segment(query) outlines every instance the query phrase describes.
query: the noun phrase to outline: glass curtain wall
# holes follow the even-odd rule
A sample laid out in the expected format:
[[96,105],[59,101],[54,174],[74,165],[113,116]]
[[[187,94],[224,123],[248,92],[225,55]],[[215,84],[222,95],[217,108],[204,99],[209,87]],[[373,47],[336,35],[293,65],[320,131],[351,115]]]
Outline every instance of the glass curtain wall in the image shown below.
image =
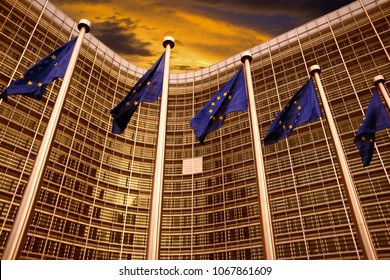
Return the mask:
[[[126,61],[93,36],[93,25],[90,33],[85,36],[66,100],[24,249],[21,259],[145,259],[150,203],[158,129],[159,103],[142,103],[122,135],[111,135],[112,120],[109,111],[119,102],[146,71]],[[263,255],[255,167],[248,110],[229,114],[222,128],[208,135],[204,145],[199,144],[189,124],[191,117],[243,66],[238,54],[207,68],[185,73],[170,73],[160,259],[262,259]],[[310,77],[308,68],[316,63],[323,69],[320,75],[378,256],[383,259],[390,259],[390,129],[377,132],[373,159],[369,167],[364,168],[353,140],[374,90],[373,77],[382,75],[390,80],[390,1],[361,0],[351,4],[250,49],[253,57],[251,68],[261,139],[265,136],[272,121],[292,96]],[[297,127],[289,138],[268,146],[262,145],[277,259],[362,259],[363,255],[352,219],[327,121],[323,119]],[[41,101],[15,95],[0,104],[0,255],[3,250],[62,81],[58,80],[48,86]],[[5,0],[0,2],[0,91],[41,58],[77,34],[77,24],[47,0]],[[203,169],[198,172],[184,172],[186,159],[201,159]]]

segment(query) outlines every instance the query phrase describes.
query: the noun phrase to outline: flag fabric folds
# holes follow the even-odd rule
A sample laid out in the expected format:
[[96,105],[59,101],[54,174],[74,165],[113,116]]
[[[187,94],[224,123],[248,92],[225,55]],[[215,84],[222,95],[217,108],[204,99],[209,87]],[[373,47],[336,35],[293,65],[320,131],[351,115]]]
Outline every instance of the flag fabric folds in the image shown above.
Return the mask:
[[39,61],[16,80],[9,85],[1,94],[0,97],[6,100],[10,95],[19,94],[28,96],[35,99],[41,99],[47,85],[57,78],[63,78],[67,69],[77,38],[77,36],[66,43]]
[[223,125],[226,115],[231,112],[246,110],[248,107],[243,67],[201,108],[191,120],[190,124],[194,131],[194,132],[201,144],[203,144],[207,134],[218,129]]
[[377,91],[374,91],[361,125],[358,130],[354,139],[355,144],[359,150],[362,158],[363,166],[366,167],[370,165],[372,159],[374,147],[375,137],[375,133],[386,128],[390,127],[390,119],[388,114],[384,106],[381,101]]
[[294,129],[295,128],[300,125],[307,122],[312,122],[321,117],[321,111],[314,87],[312,79],[308,80],[303,87],[302,86],[275,119],[272,123],[265,137],[264,142],[266,146],[277,142],[282,139],[289,137]]
[[165,52],[155,63],[144,75],[132,88],[124,99],[114,108],[110,111],[113,118],[113,122],[112,131],[113,134],[122,134],[127,126],[132,116],[138,107],[139,103],[144,102],[155,102],[161,94],[162,90],[163,76],[165,60]]

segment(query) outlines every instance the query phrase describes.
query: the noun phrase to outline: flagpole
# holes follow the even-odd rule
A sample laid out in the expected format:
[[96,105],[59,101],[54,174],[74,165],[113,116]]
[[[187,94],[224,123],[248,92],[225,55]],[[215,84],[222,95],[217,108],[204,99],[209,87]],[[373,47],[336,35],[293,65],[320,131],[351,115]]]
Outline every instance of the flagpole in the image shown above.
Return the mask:
[[78,27],[80,31],[66,71],[52,112],[44,135],[30,176],[20,204],[11,230],[8,236],[2,257],[3,260],[11,260],[18,259],[26,241],[29,226],[34,213],[36,203],[45,169],[49,156],[58,123],[73,72],[85,33],[89,33],[91,23],[86,18],[79,21]]
[[382,75],[379,75],[374,77],[374,84],[379,90],[384,98],[388,108],[390,111],[390,98],[384,86],[385,79],[384,78]]
[[168,96],[169,78],[170,62],[170,54],[171,50],[174,46],[174,37],[168,36],[164,38],[163,46],[166,48],[162,90],[158,137],[157,148],[154,172],[154,179],[152,189],[152,196],[150,208],[149,223],[147,246],[147,251],[146,260],[158,260],[160,252],[161,221],[162,219],[162,205],[164,174],[165,148],[166,138],[166,126],[167,118]]
[[365,259],[376,260],[377,258],[376,252],[373,244],[359,199],[343,150],[334,121],[319,75],[321,71],[320,67],[317,65],[310,66],[310,74],[315,78],[327,119],[331,133],[332,138],[336,151],[342,174],[342,178],[344,183],[349,205],[355,226]]
[[250,63],[252,60],[251,52],[247,51],[242,53],[241,61],[244,63],[247,82],[250,114],[253,145],[255,160],[258,195],[258,201],[260,213],[263,248],[264,256],[266,260],[276,260],[273,238],[273,232],[271,214],[265,174],[265,170],[261,144],[258,120],[256,109],[256,105],[254,96],[253,85],[251,76]]

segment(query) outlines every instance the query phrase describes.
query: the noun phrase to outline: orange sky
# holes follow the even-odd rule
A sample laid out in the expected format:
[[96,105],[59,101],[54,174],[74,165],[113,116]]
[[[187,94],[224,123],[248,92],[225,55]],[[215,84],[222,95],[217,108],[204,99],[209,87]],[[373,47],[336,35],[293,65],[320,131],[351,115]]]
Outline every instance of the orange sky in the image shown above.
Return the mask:
[[[348,0],[317,0],[316,7],[310,7],[309,11],[305,12],[306,4],[313,1],[303,0],[288,1],[284,0],[263,1],[253,0],[169,0],[164,1],[154,0],[134,0],[130,1],[120,0],[92,0],[72,1],[50,0],[75,21],[84,17],[92,22],[91,33],[97,37],[109,47],[132,63],[140,67],[149,68],[159,57],[164,50],[162,43],[165,36],[172,36],[175,40],[175,46],[171,54],[171,72],[184,72],[206,67],[260,44],[283,32],[290,30],[293,25],[299,25],[324,13],[319,4],[338,2],[337,6],[342,6],[343,2],[352,2]],[[333,6],[327,9],[335,10]]]
[[[109,18],[119,21],[129,18],[134,22],[130,25],[125,22],[119,23],[123,28],[128,30],[128,34],[135,33],[137,41],[149,43],[148,48],[150,55],[130,54],[120,53],[133,64],[146,68],[150,67],[164,50],[162,43],[165,36],[172,36],[175,40],[175,46],[171,54],[171,64],[172,72],[186,71],[206,67],[232,56],[269,39],[269,35],[259,33],[252,29],[234,25],[222,20],[211,19],[199,14],[195,14],[182,10],[170,10],[163,13],[161,7],[150,6],[150,1],[132,1],[131,6],[127,4],[121,5],[126,1],[113,1],[109,3],[102,3],[94,4],[78,2],[71,2],[58,5],[66,14],[70,15],[77,21],[81,18],[86,18],[92,22],[91,33],[94,34],[94,25],[105,22]],[[114,48],[107,43],[108,47]]]

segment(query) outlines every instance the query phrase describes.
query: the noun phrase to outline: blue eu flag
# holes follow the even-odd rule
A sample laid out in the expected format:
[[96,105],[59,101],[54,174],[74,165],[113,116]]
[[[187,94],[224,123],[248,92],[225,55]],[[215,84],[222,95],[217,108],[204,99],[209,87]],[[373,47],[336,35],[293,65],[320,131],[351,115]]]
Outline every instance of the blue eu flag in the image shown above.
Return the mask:
[[295,127],[307,122],[312,122],[321,117],[321,112],[312,79],[309,80],[293,97],[286,105],[282,111],[278,115],[272,123],[265,137],[264,142],[266,146],[277,142],[282,139],[289,137]]
[[246,110],[248,106],[247,102],[246,91],[243,68],[241,68],[197,113],[190,122],[194,132],[201,144],[203,144],[207,134],[220,128],[224,121],[227,114],[234,111]]
[[386,128],[390,127],[390,119],[381,101],[377,91],[373,91],[373,95],[366,112],[361,125],[354,139],[355,144],[360,152],[363,164],[364,167],[369,166],[372,159],[374,147],[375,137],[375,133]]
[[165,52],[155,63],[144,75],[132,88],[127,95],[115,108],[111,109],[111,114],[113,118],[113,122],[112,131],[113,134],[122,134],[127,126],[132,116],[138,107],[139,103],[144,102],[155,102],[161,94],[162,90],[163,74],[164,67],[165,61]]
[[26,95],[35,99],[41,99],[47,85],[57,78],[63,78],[67,69],[77,38],[76,36],[65,44],[42,59],[29,69],[1,93],[0,97],[6,100],[8,96],[16,94]]

